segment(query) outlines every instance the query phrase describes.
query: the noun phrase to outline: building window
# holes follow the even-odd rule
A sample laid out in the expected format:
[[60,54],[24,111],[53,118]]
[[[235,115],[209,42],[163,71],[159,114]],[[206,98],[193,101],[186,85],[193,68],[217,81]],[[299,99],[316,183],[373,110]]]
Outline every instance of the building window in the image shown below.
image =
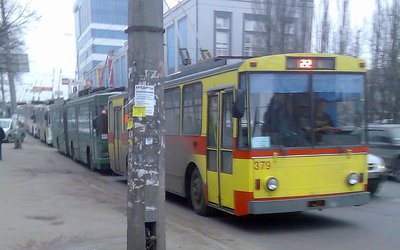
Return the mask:
[[[187,24],[186,17],[181,19],[178,22],[178,27],[179,37],[178,35],[179,43],[179,48],[186,48],[187,50]],[[179,65],[182,65],[182,60],[179,60]]]
[[254,56],[265,55],[267,50],[266,51],[267,45],[266,43],[267,39],[267,35],[266,31],[265,18],[264,16],[250,15],[245,15],[244,18],[243,46],[243,54],[246,56]]
[[231,13],[225,12],[215,12],[215,56],[225,56],[230,55],[231,26]]
[[174,27],[173,25],[168,28],[167,29],[167,64],[168,74],[170,74],[174,72],[175,70],[175,33]]

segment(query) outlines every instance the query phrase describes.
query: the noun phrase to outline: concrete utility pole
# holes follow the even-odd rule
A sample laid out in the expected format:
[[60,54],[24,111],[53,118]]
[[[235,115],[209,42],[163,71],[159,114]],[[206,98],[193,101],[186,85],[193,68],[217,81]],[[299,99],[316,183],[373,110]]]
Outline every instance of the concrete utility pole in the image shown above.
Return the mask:
[[[16,92],[14,80],[14,74],[10,68],[10,64],[7,64],[7,68],[8,68],[7,72],[9,88],[11,103],[11,113],[10,115],[14,113],[16,110],[17,105],[16,100]],[[8,28],[3,29],[5,30],[3,38],[5,53],[6,61],[9,62],[11,61],[11,53],[9,37],[8,32]],[[5,11],[4,0],[0,0],[1,5],[1,9],[2,25],[5,27],[7,27]]]
[[161,129],[164,121],[163,92],[162,80],[163,72],[163,23],[162,0],[128,0],[128,56],[129,78],[128,93],[130,112],[130,119],[128,123],[129,139],[128,178],[128,229],[127,250],[134,250],[153,249],[162,250],[166,248],[165,237],[165,201],[164,138]]

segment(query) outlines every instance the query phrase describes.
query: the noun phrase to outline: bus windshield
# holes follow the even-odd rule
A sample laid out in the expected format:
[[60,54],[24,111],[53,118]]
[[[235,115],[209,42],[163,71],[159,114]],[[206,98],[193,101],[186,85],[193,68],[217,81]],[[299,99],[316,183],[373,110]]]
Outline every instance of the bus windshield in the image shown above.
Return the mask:
[[[276,147],[307,147],[353,145],[365,144],[365,117],[364,78],[363,74],[321,73],[308,74],[304,73],[251,73],[249,77],[249,107],[248,111],[250,120],[250,142],[251,148],[256,149]],[[242,128],[245,123],[241,122]]]

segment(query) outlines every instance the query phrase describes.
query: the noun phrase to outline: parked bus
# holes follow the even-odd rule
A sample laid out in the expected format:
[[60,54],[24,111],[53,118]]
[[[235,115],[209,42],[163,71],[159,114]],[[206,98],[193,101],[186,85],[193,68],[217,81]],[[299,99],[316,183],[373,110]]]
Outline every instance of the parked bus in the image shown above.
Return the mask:
[[[237,215],[277,213],[362,205],[370,201],[367,189],[367,158],[365,102],[365,64],[363,60],[339,55],[302,53],[265,56],[241,60],[231,63],[229,59],[216,60],[208,65],[204,62],[167,78],[164,84],[166,147],[165,163],[166,175],[166,191],[187,197],[198,214],[207,215],[212,207]],[[126,174],[126,148],[127,144],[125,110],[126,96],[109,98],[109,106],[114,109],[115,114],[109,116],[109,145],[119,149],[110,152],[112,168],[117,173]]]
[[64,107],[65,101],[62,99],[58,99],[50,106],[51,128],[53,140],[53,146],[57,148],[58,152],[59,152],[65,155],[69,156],[68,139],[66,131],[67,131],[67,125],[66,112]]
[[38,107],[37,108],[35,113],[37,128],[36,135],[41,141],[46,143],[48,145],[52,145],[53,142],[52,139],[51,121],[50,114],[50,107],[47,105],[43,105]]
[[19,107],[17,108],[18,112],[18,119],[22,124],[25,131],[31,134],[33,134],[33,121],[32,117],[34,113],[34,105],[30,104],[22,104],[17,106]]
[[108,92],[106,93],[97,93],[84,96],[66,102],[64,106],[66,113],[67,122],[66,127],[66,138],[68,138],[68,147],[69,153],[72,159],[86,164],[93,170],[109,170],[108,135],[108,127],[107,123],[108,109],[107,107],[108,97],[117,93]]

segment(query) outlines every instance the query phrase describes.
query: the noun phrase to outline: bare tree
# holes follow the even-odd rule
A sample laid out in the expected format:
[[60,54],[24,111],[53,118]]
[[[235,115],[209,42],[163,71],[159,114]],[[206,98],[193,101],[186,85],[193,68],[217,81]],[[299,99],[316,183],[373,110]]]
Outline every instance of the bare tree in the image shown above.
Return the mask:
[[338,32],[339,38],[339,46],[337,52],[339,54],[344,55],[348,53],[349,37],[350,30],[349,9],[349,0],[340,0],[336,3],[338,3],[338,11],[340,23]]
[[[23,44],[22,35],[23,31],[28,23],[36,19],[37,19],[36,14],[32,11],[30,11],[28,5],[21,6],[18,1],[14,0],[0,0],[1,23],[0,24],[0,53],[3,53],[9,63],[12,53],[19,52],[23,49]],[[8,82],[9,86],[11,101],[11,112],[14,112],[16,109],[16,98],[14,78],[14,74],[8,65],[7,70]]]
[[376,10],[374,14],[374,22],[372,30],[371,43],[371,52],[372,58],[371,69],[368,73],[369,100],[371,104],[369,107],[371,120],[376,119],[389,119],[395,122],[400,122],[400,111],[398,107],[400,106],[400,49],[400,0],[384,1],[376,0]]
[[389,84],[388,89],[390,89],[390,98],[389,111],[394,121],[396,122],[400,121],[400,112],[398,108],[400,104],[400,98],[396,98],[400,96],[400,75],[399,66],[400,44],[399,30],[400,24],[400,5],[399,0],[393,0],[391,6],[389,18],[390,26],[390,37],[389,41],[390,43],[387,72],[386,71],[385,77],[388,84]]
[[[330,0],[322,0],[318,2],[317,1],[317,6],[319,6],[319,8],[315,8],[315,28],[316,26],[315,37],[316,51],[320,53],[329,53],[331,49],[330,46],[331,32],[332,30],[330,16],[329,17],[330,9]],[[322,13],[322,15],[320,14],[318,13]]]
[[313,0],[256,0],[252,2],[253,13],[261,19],[264,25],[260,29],[264,34],[265,50],[265,54],[269,54],[293,52],[305,52],[310,50],[311,44],[311,28],[313,12]]

